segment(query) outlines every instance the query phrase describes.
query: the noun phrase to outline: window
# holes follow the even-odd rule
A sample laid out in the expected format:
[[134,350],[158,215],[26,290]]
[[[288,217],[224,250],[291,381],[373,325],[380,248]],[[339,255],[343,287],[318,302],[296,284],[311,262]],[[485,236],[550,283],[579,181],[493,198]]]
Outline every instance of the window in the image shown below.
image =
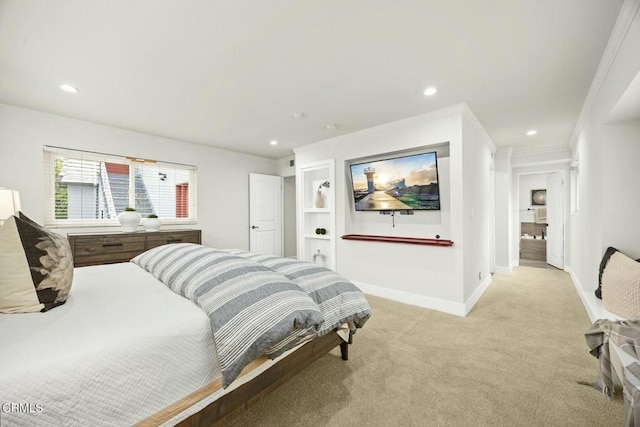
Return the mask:
[[45,225],[53,227],[65,227],[117,225],[117,215],[127,207],[133,207],[144,217],[149,214],[155,214],[166,224],[196,223],[196,167],[172,163],[44,146],[44,170],[46,190],[46,206]]

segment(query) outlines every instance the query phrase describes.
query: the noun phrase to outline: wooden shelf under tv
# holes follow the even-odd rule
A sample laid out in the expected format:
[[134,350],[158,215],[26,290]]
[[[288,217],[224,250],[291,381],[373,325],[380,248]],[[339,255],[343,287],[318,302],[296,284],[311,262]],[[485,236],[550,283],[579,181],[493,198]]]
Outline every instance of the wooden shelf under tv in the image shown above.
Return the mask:
[[345,240],[372,241],[376,242],[399,243],[420,245],[439,246],[447,247],[455,245],[453,241],[444,239],[420,238],[389,236],[355,234],[354,234],[347,234],[340,237]]

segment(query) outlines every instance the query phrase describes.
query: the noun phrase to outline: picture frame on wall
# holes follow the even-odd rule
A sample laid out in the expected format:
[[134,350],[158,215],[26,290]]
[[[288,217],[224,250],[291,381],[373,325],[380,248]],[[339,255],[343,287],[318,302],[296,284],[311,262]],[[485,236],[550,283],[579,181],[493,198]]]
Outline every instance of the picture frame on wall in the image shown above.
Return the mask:
[[531,190],[531,205],[534,206],[545,206],[546,204],[546,189],[534,189],[536,190]]

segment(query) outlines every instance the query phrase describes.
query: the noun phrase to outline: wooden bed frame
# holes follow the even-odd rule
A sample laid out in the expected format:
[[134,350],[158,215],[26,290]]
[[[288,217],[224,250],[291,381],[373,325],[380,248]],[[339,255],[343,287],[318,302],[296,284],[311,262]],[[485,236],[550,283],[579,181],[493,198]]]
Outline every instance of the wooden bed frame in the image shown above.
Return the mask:
[[344,342],[337,333],[330,333],[320,338],[312,340],[268,369],[257,377],[218,399],[200,411],[177,425],[181,427],[187,427],[222,426],[229,420],[242,412],[275,389],[334,348],[340,346],[343,360],[348,360],[348,343]]
[[[204,427],[225,425],[231,418],[235,417],[318,359],[336,347],[340,345],[342,360],[348,360],[348,347],[352,342],[351,333],[347,342],[334,332],[308,342],[301,347],[277,362],[254,378],[235,389],[223,395],[198,412],[177,424],[181,427]],[[137,424],[138,427],[156,426],[169,420],[181,412],[178,408],[184,408],[197,403],[205,397],[222,388],[220,379],[186,397],[179,402],[159,412]],[[264,362],[266,358],[262,358],[247,366],[243,372],[248,372]]]

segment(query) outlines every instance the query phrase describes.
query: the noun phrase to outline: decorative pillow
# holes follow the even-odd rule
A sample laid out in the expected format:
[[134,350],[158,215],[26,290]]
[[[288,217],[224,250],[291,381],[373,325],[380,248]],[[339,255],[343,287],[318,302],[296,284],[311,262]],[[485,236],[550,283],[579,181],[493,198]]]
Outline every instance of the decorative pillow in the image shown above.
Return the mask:
[[71,250],[67,241],[63,236],[50,232],[31,220],[21,212],[7,220],[0,229],[0,308],[0,313],[16,313],[43,312],[62,304],[66,301],[72,283],[73,271],[73,263]]
[[[608,263],[610,258],[614,253],[619,252],[616,248],[608,247],[604,254],[600,264],[599,271],[599,283],[598,287],[595,291],[595,296],[600,299],[602,299],[602,279],[603,273]],[[640,259],[638,259],[637,262],[640,262]]]
[[603,304],[606,310],[624,317],[631,320],[640,320],[640,263],[626,256],[620,252],[616,251],[610,257],[602,275],[602,294]]

